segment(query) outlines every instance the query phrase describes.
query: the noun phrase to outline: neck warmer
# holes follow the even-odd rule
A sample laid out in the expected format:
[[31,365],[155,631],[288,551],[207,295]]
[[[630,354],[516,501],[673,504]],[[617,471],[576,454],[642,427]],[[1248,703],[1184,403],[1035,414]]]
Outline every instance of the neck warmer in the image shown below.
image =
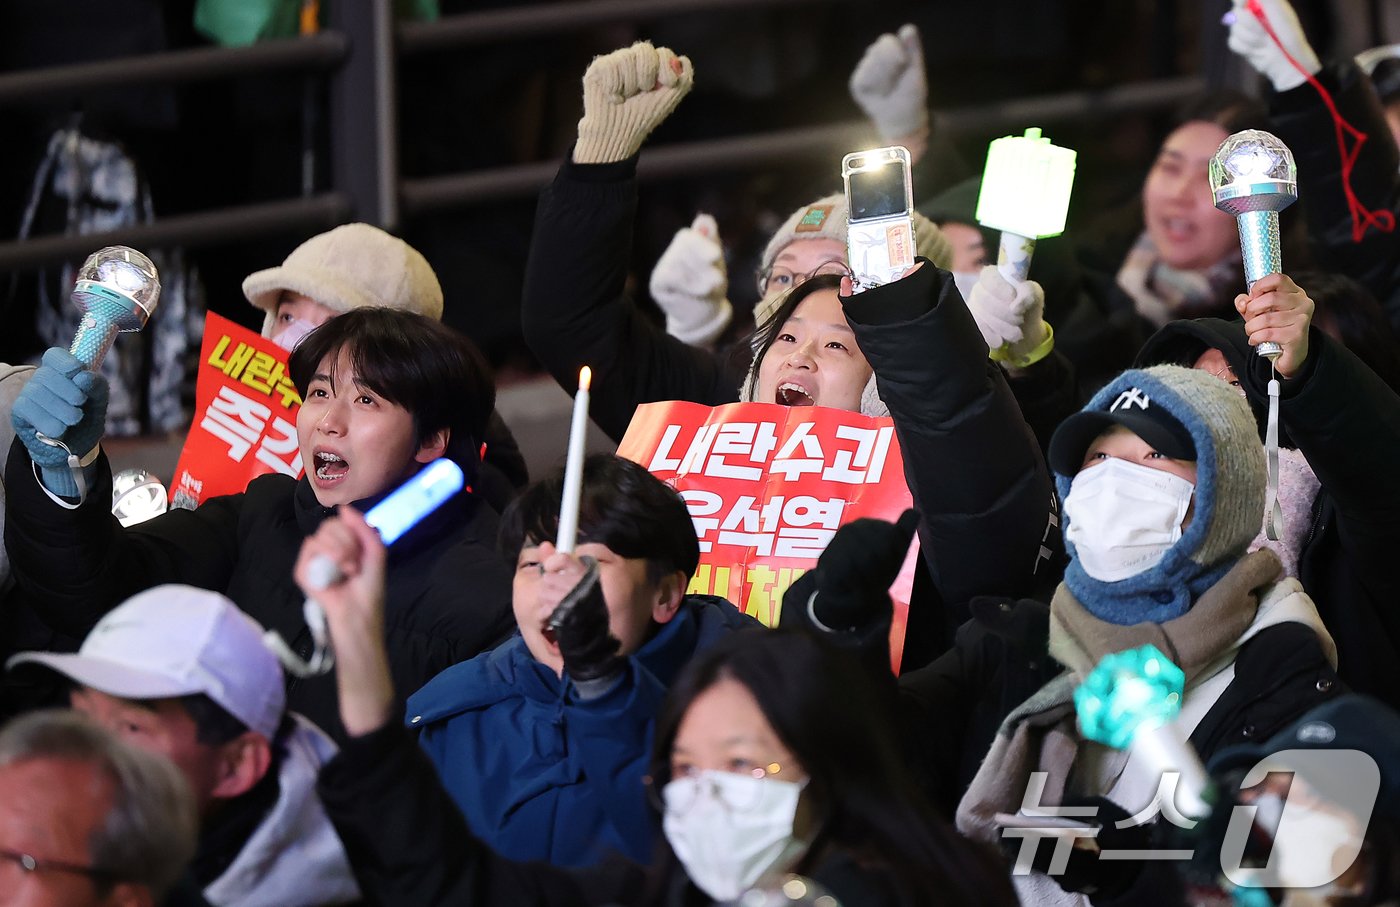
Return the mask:
[[1133,299],[1135,312],[1159,328],[1175,319],[1234,314],[1230,306],[1233,296],[1244,287],[1241,259],[1234,254],[1205,270],[1179,270],[1166,264],[1145,230],[1126,257],[1117,276],[1117,284]]

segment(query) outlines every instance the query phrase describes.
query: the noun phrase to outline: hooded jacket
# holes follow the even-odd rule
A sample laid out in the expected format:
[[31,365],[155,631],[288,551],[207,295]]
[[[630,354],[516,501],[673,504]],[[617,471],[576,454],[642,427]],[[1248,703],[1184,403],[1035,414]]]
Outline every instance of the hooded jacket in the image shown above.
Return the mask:
[[[1314,601],[1337,646],[1340,676],[1352,689],[1376,696],[1394,707],[1400,706],[1400,579],[1393,568],[1394,540],[1400,536],[1400,478],[1393,453],[1400,448],[1400,397],[1348,350],[1314,328],[1309,335],[1309,354],[1298,376],[1280,382],[1280,444],[1300,451],[1322,485],[1313,502],[1310,523],[1298,555],[1298,577]],[[1266,414],[1269,363],[1252,353],[1241,323],[1200,319],[1174,322],[1159,330],[1139,354],[1140,363],[1193,363],[1208,346],[1221,351],[1242,383],[1262,432]]]
[[558,866],[592,866],[612,850],[643,863],[653,854],[655,825],[643,786],[655,717],[674,678],[689,659],[729,632],[761,626],[724,600],[710,596],[687,596],[673,619],[662,626],[628,661],[625,678],[600,698],[580,700],[568,682],[534,659],[519,634],[495,650],[449,668],[408,699],[408,725],[422,730],[421,743],[474,832],[501,855],[514,860],[544,860]]
[[[105,613],[138,591],[165,583],[182,583],[221,592],[268,630],[275,631],[305,658],[313,642],[303,614],[304,597],[291,575],[303,541],[333,512],[319,504],[308,481],[275,474],[253,478],[245,492],[210,499],[195,510],[174,510],[124,530],[110,512],[112,472],[105,454],[98,455],[96,480],[86,500],[74,510],[59,506],[42,487],[23,444],[15,440],[10,450],[6,540],[20,592],[52,628],[81,640]],[[463,494],[446,503],[389,548],[386,581],[386,640],[395,690],[414,691],[443,670],[488,648],[509,633],[511,576],[495,548],[497,515],[474,495]],[[333,674],[289,681],[287,705],[338,739],[342,736]]]
[[[971,837],[994,842],[1002,836],[993,815],[1018,810],[1034,772],[1046,772],[1042,805],[1061,805],[1078,796],[1108,796],[1132,815],[1152,800],[1158,780],[1149,764],[1135,768],[1133,756],[1106,750],[1079,737],[1072,690],[1104,655],[1152,642],[1186,673],[1186,691],[1178,721],[1203,759],[1227,744],[1274,732],[1341,688],[1335,676],[1336,650],[1313,605],[1295,579],[1282,579],[1280,562],[1271,550],[1243,554],[1263,516],[1264,459],[1247,407],[1228,386],[1206,373],[1170,365],[1126,372],[1096,395],[1085,411],[1109,411],[1125,398],[1166,411],[1189,432],[1196,455],[1194,517],[1156,565],[1115,583],[1094,579],[1083,570],[1070,543],[1071,562],[1050,611],[1050,653],[1068,669],[1009,715],[957,810],[958,828]],[[1022,896],[1037,904],[1080,904],[1086,901],[1042,874],[1017,879]],[[1071,492],[1072,476],[1056,475],[1063,494]]]

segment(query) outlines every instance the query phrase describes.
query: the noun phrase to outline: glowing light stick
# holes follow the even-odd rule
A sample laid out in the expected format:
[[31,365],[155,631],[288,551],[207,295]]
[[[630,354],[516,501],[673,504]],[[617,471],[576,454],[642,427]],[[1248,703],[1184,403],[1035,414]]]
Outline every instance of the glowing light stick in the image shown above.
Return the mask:
[[576,546],[579,510],[583,477],[583,463],[586,439],[591,378],[591,370],[587,365],[580,370],[578,391],[575,396],[567,454],[556,544],[556,550],[565,553],[572,553]]
[[[1292,153],[1282,141],[1270,133],[1259,130],[1246,130],[1232,134],[1220,145],[1209,166],[1209,177],[1216,207],[1236,217],[1240,237],[1247,289],[1266,275],[1281,272],[1281,250],[1278,213],[1297,200],[1296,167]],[[1256,347],[1256,353],[1272,360],[1282,354],[1281,345],[1265,341]]]
[[145,326],[159,303],[160,281],[154,264],[141,252],[125,246],[109,246],[92,253],[78,271],[71,299],[84,314],[70,348],[70,353],[92,370],[97,369],[118,333],[139,331]]
[[1176,801],[1183,814],[1189,818],[1202,818],[1212,809],[1207,794],[1211,784],[1198,756],[1173,722],[1179,712],[1184,691],[1184,672],[1152,645],[1105,656],[1076,689],[1074,697],[1081,733],[1087,738],[1117,749],[1132,748],[1157,774],[1177,773]]
[[1064,229],[1076,165],[1076,151],[1053,145],[1033,126],[1022,137],[1008,136],[990,142],[975,217],[981,225],[1001,231],[997,267],[1011,281],[1025,281],[1037,239],[1059,235]]
[[[426,466],[365,513],[365,522],[377,531],[384,545],[390,545],[465,486],[465,476],[458,464],[446,458],[439,458]],[[313,597],[307,597],[303,604],[303,616],[312,634],[313,650],[310,660],[302,659],[274,629],[264,632],[264,644],[275,654],[288,672],[302,679],[328,673],[334,665],[334,655],[331,649],[329,631],[323,608]],[[338,565],[326,555],[318,555],[307,564],[308,582],[316,590],[323,590],[345,579]]]
[[167,492],[163,484],[144,469],[135,468],[124,470],[113,476],[113,502],[112,511],[124,528],[142,522],[169,510]]

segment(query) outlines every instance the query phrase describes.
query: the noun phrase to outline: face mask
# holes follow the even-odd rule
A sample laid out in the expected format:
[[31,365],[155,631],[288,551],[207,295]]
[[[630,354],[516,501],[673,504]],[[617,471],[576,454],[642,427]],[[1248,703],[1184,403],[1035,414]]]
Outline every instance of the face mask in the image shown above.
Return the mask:
[[1066,539],[1074,545],[1076,558],[1089,576],[1104,582],[1117,582],[1154,567],[1182,535],[1182,523],[1194,493],[1194,484],[1177,476],[1112,457],[1101,464],[1082,470],[1074,479],[1063,506],[1069,523]]
[[973,288],[977,283],[980,278],[980,271],[965,272],[957,271],[952,272],[955,284],[964,301],[969,300]]
[[725,772],[707,771],[697,776],[673,780],[664,787],[665,815],[663,821],[664,833],[691,880],[715,901],[732,901],[756,883],[794,845],[793,822],[804,782],[790,782]]
[[296,347],[310,332],[318,326],[301,319],[293,319],[277,336],[274,341],[277,345],[286,350],[293,351]]
[[1288,887],[1285,903],[1288,907],[1323,907],[1333,902],[1331,898],[1352,894],[1334,878],[1342,874],[1332,868],[1356,859],[1362,850],[1363,840],[1354,822],[1338,812],[1293,799],[1286,807],[1288,821],[1281,821],[1285,810],[1284,800],[1275,794],[1266,794],[1257,801],[1256,825],[1274,829],[1273,852],[1268,861],[1269,866],[1278,868],[1278,882]]

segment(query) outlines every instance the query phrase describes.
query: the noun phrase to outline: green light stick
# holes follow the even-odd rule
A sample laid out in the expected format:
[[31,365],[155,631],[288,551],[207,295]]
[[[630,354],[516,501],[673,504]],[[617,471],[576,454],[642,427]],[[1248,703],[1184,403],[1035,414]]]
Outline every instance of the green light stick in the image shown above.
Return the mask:
[[1192,819],[1208,816],[1212,808],[1207,793],[1211,784],[1199,758],[1174,722],[1180,708],[1184,687],[1184,672],[1154,646],[1146,645],[1139,648],[1106,655],[1077,688],[1074,696],[1081,732],[1085,737],[1117,749],[1133,748],[1155,772],[1178,774],[1176,793],[1183,814]]
[[990,143],[975,217],[982,226],[1002,231],[997,266],[1009,280],[1022,281],[1026,279],[1036,241],[1063,233],[1076,165],[1076,151],[1054,145],[1032,126],[1021,137],[1005,136]]

